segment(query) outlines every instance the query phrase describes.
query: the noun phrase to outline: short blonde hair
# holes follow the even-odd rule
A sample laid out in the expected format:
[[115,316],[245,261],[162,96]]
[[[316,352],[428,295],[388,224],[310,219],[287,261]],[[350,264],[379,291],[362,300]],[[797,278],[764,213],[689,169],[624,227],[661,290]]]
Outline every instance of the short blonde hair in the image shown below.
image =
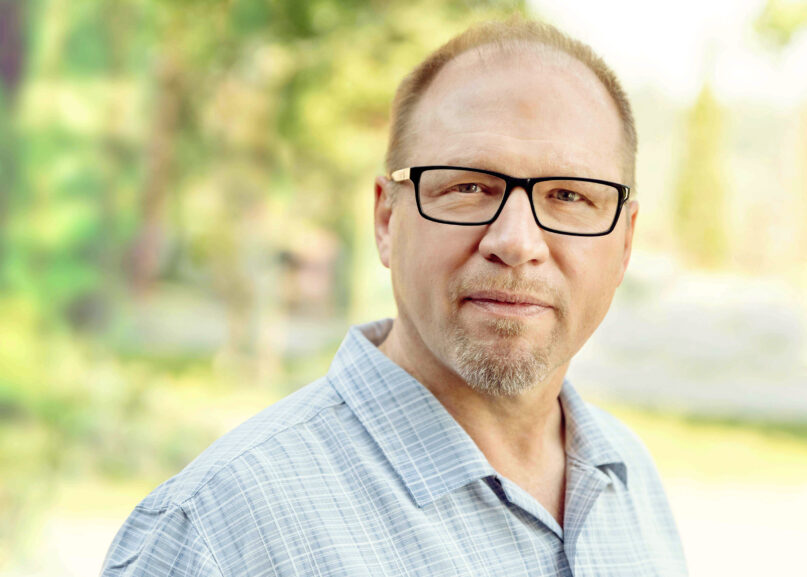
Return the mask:
[[569,56],[579,61],[594,73],[614,100],[622,121],[625,145],[625,174],[629,185],[635,185],[635,163],[637,148],[637,137],[634,119],[629,101],[615,74],[589,46],[565,34],[553,26],[545,23],[515,18],[507,21],[493,21],[471,27],[436,50],[403,79],[397,90],[392,106],[390,134],[386,158],[387,174],[406,166],[406,154],[412,133],[410,126],[415,107],[433,80],[446,64],[465,52],[483,47],[492,46],[502,49],[523,45],[536,44]]

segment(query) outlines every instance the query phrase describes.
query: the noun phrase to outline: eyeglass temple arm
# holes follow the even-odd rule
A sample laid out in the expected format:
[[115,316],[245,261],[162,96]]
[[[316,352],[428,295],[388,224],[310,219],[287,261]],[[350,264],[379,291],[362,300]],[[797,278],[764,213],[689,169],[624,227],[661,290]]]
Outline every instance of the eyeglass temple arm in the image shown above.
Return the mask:
[[396,182],[401,182],[410,179],[410,168],[404,168],[392,172],[390,175],[391,179]]

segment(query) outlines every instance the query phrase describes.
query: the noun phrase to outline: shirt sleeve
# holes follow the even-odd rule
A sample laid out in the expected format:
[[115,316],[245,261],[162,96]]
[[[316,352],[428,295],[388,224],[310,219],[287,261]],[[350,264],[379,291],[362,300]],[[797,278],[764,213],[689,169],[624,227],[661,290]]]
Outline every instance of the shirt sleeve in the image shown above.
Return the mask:
[[166,509],[154,510],[137,507],[121,528],[110,546],[101,573],[101,577],[169,577],[173,576],[194,577],[223,577],[219,567],[206,542],[184,510],[179,506],[174,505]]

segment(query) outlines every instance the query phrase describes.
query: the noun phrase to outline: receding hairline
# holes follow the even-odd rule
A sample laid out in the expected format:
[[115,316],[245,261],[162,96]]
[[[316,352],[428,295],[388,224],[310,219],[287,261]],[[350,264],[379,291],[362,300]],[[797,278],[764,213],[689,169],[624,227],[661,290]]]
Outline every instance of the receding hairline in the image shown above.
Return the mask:
[[[432,76],[427,84],[423,86],[411,109],[412,117],[409,121],[406,137],[412,138],[422,128],[416,120],[426,110],[420,107],[427,106],[430,97],[440,84],[446,85],[444,75],[450,74],[453,69],[460,68],[466,71],[477,71],[481,69],[506,67],[515,64],[518,68],[521,62],[528,62],[544,68],[549,74],[557,73],[560,68],[561,73],[572,77],[596,91],[601,91],[598,96],[603,96],[607,107],[621,120],[621,115],[618,104],[591,68],[574,56],[549,45],[517,39],[506,43],[491,42],[472,47],[444,63],[440,70]],[[627,147],[623,128],[623,146]]]
[[496,39],[470,46],[466,49],[453,55],[450,59],[445,60],[437,71],[431,76],[426,84],[421,88],[421,94],[425,93],[444,69],[455,64],[459,61],[476,57],[484,65],[488,59],[492,63],[501,57],[522,58],[532,58],[547,64],[565,64],[574,63],[579,64],[591,74],[595,74],[590,67],[577,57],[551,44],[536,39],[514,38],[504,40]]

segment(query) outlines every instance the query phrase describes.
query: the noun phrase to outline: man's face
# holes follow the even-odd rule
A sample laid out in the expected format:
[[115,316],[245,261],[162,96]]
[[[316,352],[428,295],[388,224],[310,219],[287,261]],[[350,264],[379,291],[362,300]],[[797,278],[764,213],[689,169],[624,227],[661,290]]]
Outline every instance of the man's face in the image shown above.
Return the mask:
[[[535,224],[526,191],[515,188],[495,223],[477,226],[456,226],[429,221],[418,215],[412,182],[397,184],[381,178],[377,181],[376,236],[382,262],[390,268],[399,315],[397,323],[409,365],[418,367],[421,379],[443,379],[454,374],[479,391],[513,396],[556,375],[562,376],[568,363],[603,319],[627,266],[637,205],[626,205],[615,230],[605,237],[574,237],[543,231]],[[592,72],[575,60],[542,56],[536,49],[506,56],[493,48],[461,55],[442,70],[419,102],[413,123],[414,139],[410,166],[449,165],[492,170],[519,177],[570,176],[625,182],[622,127],[616,106]],[[397,201],[390,207],[383,201],[396,186]]]

